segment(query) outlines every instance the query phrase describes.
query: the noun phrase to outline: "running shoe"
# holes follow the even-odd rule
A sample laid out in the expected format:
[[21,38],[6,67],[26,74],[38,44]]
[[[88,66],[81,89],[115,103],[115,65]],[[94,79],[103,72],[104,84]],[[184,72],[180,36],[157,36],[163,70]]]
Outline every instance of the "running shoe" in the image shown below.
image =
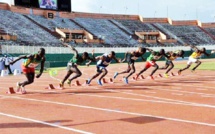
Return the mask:
[[195,70],[192,69],[191,72],[194,73],[195,73]]
[[97,80],[98,85],[102,86],[102,84],[101,80]]
[[128,78],[124,77],[123,79],[126,85],[127,83],[128,85]]
[[88,85],[92,82],[90,81],[92,80],[88,79],[86,84]]
[[153,76],[149,76],[150,78],[150,79],[154,80],[154,77]]
[[136,74],[135,79],[136,80],[140,77],[138,76],[140,75]]
[[71,85],[71,80],[67,80],[67,83],[70,87]]
[[165,72],[164,77],[168,78],[170,76],[166,73]]
[[114,77],[114,79],[118,76],[118,72],[115,72],[113,79]]
[[21,94],[26,94],[27,92],[26,93],[25,87],[21,86],[20,85],[21,89]]
[[21,87],[19,82],[17,82],[16,87],[16,91],[19,92],[20,92],[20,89]]
[[59,85],[61,87],[59,88],[64,88],[64,83],[61,81]]

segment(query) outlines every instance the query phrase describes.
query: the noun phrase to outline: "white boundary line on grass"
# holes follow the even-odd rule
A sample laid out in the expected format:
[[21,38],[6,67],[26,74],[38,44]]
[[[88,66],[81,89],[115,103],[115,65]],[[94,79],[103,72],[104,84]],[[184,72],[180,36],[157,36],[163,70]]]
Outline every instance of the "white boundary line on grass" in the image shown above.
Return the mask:
[[23,120],[33,122],[40,124],[41,124],[49,126],[58,128],[71,131],[83,134],[93,134],[93,133],[80,130],[76,129],[63,126],[62,126],[55,124],[46,122],[33,119],[23,117],[19,116],[11,115],[12,114],[7,114],[0,112],[0,115],[9,117]]

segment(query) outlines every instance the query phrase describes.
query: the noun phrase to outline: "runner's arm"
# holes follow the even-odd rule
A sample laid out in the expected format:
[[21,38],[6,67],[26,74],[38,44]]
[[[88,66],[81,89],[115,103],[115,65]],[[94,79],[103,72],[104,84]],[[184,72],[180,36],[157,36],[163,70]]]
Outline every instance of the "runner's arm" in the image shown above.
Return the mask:
[[63,45],[70,48],[74,53],[74,56],[77,57],[78,53],[78,52],[75,48],[70,45],[66,43],[63,44]]
[[15,60],[9,63],[12,65],[18,61],[22,59],[29,58],[33,57],[33,55],[23,55],[25,56],[21,56],[19,57]]

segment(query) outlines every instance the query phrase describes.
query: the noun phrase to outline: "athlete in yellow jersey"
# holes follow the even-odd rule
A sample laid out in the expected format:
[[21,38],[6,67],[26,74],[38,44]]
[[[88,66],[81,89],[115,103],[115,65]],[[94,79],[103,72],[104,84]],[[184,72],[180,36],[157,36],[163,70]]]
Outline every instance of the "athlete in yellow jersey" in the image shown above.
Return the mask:
[[167,70],[164,75],[166,77],[168,77],[169,70],[170,72],[174,67],[174,65],[172,61],[173,61],[179,57],[182,57],[183,59],[184,51],[182,50],[177,50],[179,51],[175,51],[173,52],[171,51],[166,53],[167,57],[168,56],[170,57],[166,58],[166,63],[164,67],[158,68],[162,70],[167,69]]
[[[25,88],[25,86],[30,84],[34,82],[35,72],[35,67],[39,65],[37,64],[41,64],[41,67],[40,72],[37,76],[36,74],[36,78],[39,78],[42,74],[44,69],[45,57],[45,50],[44,48],[40,48],[40,50],[35,54],[22,56],[18,58],[9,64],[13,64],[21,59],[24,59],[22,65],[21,64],[22,68],[22,71],[25,75],[27,79],[28,80],[21,83],[19,81],[17,84],[17,92],[21,92],[23,94],[25,94],[26,93]],[[21,91],[20,90],[21,88]]]
[[196,50],[191,54],[187,63],[187,66],[184,68],[179,70],[178,73],[180,75],[182,71],[183,71],[189,68],[192,64],[192,63],[196,63],[197,64],[192,70],[192,72],[196,70],[195,69],[201,64],[201,61],[197,60],[202,56],[200,55],[205,54],[206,56],[210,56],[210,54],[206,53],[206,49],[204,48],[201,49],[201,50],[194,46],[192,46],[190,47]]

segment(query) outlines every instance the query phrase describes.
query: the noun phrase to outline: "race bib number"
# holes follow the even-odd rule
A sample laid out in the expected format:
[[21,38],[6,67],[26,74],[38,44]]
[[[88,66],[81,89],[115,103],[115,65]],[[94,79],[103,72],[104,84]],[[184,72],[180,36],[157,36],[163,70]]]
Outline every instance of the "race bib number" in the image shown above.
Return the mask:
[[139,57],[135,57],[135,56],[130,59],[135,60],[139,59],[137,58]]

